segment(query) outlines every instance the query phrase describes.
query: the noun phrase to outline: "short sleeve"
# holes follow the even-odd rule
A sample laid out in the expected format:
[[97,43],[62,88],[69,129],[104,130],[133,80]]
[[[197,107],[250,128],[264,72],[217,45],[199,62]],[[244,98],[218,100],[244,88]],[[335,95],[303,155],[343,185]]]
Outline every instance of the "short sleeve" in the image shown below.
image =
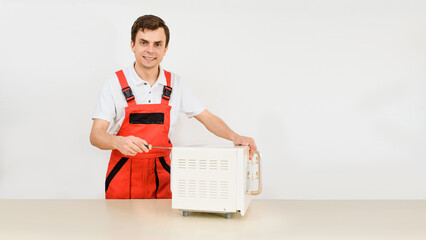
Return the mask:
[[196,116],[205,110],[205,107],[203,106],[195,95],[189,87],[182,81],[181,82],[181,99],[180,112],[182,112],[186,114],[188,118],[192,118],[192,117]]
[[96,118],[105,120],[111,123],[112,123],[115,117],[115,106],[112,91],[110,78],[104,82],[104,83],[99,94],[99,95],[93,114],[92,119]]

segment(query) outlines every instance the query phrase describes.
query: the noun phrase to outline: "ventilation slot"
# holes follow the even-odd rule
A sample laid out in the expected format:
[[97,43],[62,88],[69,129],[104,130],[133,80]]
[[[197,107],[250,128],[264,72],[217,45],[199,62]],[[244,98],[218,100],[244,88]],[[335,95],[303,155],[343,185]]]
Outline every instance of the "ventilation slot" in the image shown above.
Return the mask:
[[196,196],[196,180],[188,180],[188,197],[191,198],[195,198]]
[[178,159],[178,168],[181,169],[185,169],[186,167],[186,160],[184,159]]
[[207,198],[207,182],[204,180],[200,180],[199,183],[198,194],[199,192],[199,198],[203,198],[203,199]]
[[220,170],[228,170],[229,168],[229,161],[227,160],[220,160]]
[[188,162],[188,168],[191,169],[196,169],[196,160],[194,159],[189,159]]
[[217,170],[218,167],[217,160],[210,160],[209,162],[210,164],[209,169],[213,170]]
[[229,194],[228,189],[229,185],[228,187],[228,182],[225,181],[221,181],[220,184],[220,199],[228,199]]
[[199,169],[203,169],[203,170],[207,169],[207,160],[199,160],[198,164],[199,162]]
[[183,198],[187,197],[186,196],[186,180],[179,180],[178,183],[178,197]]
[[218,191],[218,186],[216,181],[209,181],[209,189],[208,198],[213,199],[217,199]]

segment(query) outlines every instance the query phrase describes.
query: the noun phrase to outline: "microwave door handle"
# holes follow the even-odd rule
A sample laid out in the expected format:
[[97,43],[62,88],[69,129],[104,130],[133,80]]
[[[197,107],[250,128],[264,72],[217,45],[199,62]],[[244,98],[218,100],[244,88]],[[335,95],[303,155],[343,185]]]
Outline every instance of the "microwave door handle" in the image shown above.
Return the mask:
[[[258,172],[256,174],[258,178],[258,187],[257,191],[250,191],[250,195],[259,195],[262,191],[262,180],[261,167],[260,158],[261,160],[261,155],[259,151],[256,151],[253,157],[256,158],[257,158],[258,170]],[[254,159],[253,162],[256,162]]]

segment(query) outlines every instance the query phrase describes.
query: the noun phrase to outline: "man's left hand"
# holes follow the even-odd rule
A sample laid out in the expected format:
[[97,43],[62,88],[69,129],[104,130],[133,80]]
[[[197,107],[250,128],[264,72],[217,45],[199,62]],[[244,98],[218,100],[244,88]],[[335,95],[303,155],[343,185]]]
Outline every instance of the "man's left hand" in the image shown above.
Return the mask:
[[257,150],[257,148],[255,142],[253,138],[244,136],[239,136],[239,135],[233,139],[233,143],[236,145],[249,146],[250,150],[249,155],[249,157],[251,160]]

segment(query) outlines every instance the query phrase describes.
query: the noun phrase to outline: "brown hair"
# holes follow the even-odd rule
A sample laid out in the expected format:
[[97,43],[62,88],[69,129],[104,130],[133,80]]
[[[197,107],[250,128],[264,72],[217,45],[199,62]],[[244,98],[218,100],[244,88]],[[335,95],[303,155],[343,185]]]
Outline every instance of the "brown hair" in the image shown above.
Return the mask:
[[163,28],[166,36],[166,40],[165,47],[167,47],[169,42],[170,35],[168,27],[162,19],[156,16],[152,15],[146,15],[139,17],[134,23],[131,29],[131,39],[135,44],[135,40],[138,30],[144,31],[146,29],[155,30],[159,28]]

